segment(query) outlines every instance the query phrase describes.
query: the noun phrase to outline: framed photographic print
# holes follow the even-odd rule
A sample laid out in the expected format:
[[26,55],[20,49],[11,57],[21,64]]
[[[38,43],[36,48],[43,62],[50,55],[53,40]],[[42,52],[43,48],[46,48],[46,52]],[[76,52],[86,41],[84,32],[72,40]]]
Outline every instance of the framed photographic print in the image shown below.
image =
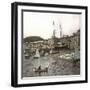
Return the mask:
[[60,84],[81,83],[86,83],[87,81],[87,6],[60,5],[52,4],[33,3],[15,2],[11,5],[11,14],[12,23],[11,21],[12,29],[12,41],[12,46],[11,75],[11,84],[13,87],[28,86],[50,85]]

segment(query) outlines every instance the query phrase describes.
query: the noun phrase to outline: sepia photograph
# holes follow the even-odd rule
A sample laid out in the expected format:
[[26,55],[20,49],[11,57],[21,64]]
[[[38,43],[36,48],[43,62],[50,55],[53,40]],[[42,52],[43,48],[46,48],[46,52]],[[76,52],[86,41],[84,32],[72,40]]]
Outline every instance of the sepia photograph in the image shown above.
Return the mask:
[[39,77],[44,76],[69,75],[80,75],[80,30],[81,14],[63,13],[65,12],[57,13],[47,13],[39,12],[23,11],[23,22],[24,20],[23,27],[23,59],[22,68],[22,77]]

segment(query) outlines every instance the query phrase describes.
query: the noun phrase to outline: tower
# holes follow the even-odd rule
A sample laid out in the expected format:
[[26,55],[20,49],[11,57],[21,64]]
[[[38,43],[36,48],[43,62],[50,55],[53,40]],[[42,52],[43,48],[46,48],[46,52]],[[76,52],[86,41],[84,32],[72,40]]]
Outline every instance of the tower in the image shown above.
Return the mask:
[[51,46],[52,50],[54,50],[56,46],[56,30],[55,23],[54,20],[52,24],[53,26],[53,33],[51,41]]
[[55,30],[53,30],[53,38],[55,38]]
[[55,38],[56,33],[55,26],[55,22],[53,20],[53,33],[52,38]]
[[61,24],[59,24],[60,32],[60,39],[63,35],[62,34],[62,29]]

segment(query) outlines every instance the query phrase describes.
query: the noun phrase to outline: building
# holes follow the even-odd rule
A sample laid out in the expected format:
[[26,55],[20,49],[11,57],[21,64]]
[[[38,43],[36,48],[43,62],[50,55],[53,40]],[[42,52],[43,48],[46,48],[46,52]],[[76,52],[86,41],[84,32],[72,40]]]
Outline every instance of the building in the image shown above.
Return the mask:
[[73,50],[77,49],[80,50],[80,30],[78,30],[78,31],[71,36],[70,35],[69,47],[71,49],[75,49]]
[[[56,29],[54,28],[52,37],[46,40],[41,40],[32,42],[24,43],[24,50],[25,50],[30,53],[36,52],[34,51],[37,49],[46,51],[46,50],[50,51],[48,50],[59,51],[64,48],[65,49],[76,50],[80,50],[80,31],[79,29],[76,33],[72,33],[74,34],[70,36],[66,35],[67,36],[63,35],[62,34],[62,29],[60,24],[60,38],[57,38],[56,35],[56,31],[55,33]],[[53,27],[55,27],[55,24],[53,20]]]

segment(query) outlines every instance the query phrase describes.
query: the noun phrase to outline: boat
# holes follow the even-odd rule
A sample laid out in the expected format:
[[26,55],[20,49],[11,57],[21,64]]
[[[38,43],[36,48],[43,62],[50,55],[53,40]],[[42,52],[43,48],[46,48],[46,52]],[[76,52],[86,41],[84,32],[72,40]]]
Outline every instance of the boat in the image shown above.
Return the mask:
[[40,54],[38,49],[36,49],[36,52],[33,58],[37,59],[40,58]]
[[25,59],[29,59],[30,57],[30,55],[29,54],[25,54]]

